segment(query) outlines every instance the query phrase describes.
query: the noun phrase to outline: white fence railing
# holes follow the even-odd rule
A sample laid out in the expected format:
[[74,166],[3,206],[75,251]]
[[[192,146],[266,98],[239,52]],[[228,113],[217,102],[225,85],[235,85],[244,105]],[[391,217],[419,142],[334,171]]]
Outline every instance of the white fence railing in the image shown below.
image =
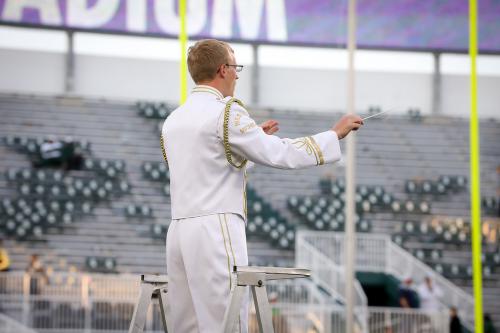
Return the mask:
[[[96,333],[127,332],[139,288],[139,277],[131,275],[73,274],[54,273],[48,281],[19,272],[0,273],[0,311],[7,315],[0,315],[0,332],[34,333],[30,328],[43,333],[56,333],[77,332]],[[318,289],[313,281],[300,279],[273,282],[268,285],[268,292],[271,297],[271,306],[273,313],[273,324],[277,333],[296,333],[309,332],[328,333],[345,331],[345,310],[343,306],[332,302],[333,298]],[[371,332],[413,333],[407,327],[419,328],[418,332],[447,333],[448,315],[437,313],[432,314],[413,310],[408,311],[390,308],[365,308],[365,313],[358,318],[366,318],[366,324],[358,321],[354,333]],[[152,303],[147,316],[146,331],[161,332],[162,328],[158,303]],[[251,308],[249,322],[249,333],[258,332],[255,311]],[[364,307],[357,307],[357,315]]]
[[[17,321],[40,332],[88,332],[122,332],[128,329],[139,290],[139,276],[131,275],[79,274],[53,273],[47,281],[44,277],[31,276],[22,272],[0,273],[0,311]],[[321,327],[327,330],[317,330],[317,332],[331,332],[333,313],[339,311],[332,302],[332,298],[321,291],[310,280],[298,279],[296,280],[271,281],[267,287],[268,293],[271,297],[273,312],[279,319],[274,319],[276,324],[289,328],[287,332],[304,332]],[[159,314],[158,304],[153,304],[149,310],[145,329],[151,331],[161,331],[162,326]],[[294,330],[297,326],[305,330]],[[250,325],[257,323],[251,320]]]
[[[473,298],[434,270],[391,241],[390,237],[386,235],[364,234],[358,234],[356,240],[356,269],[360,271],[383,272],[395,276],[398,280],[410,275],[414,281],[423,281],[426,276],[430,276],[435,285],[443,291],[443,296],[440,301],[446,307],[453,306],[457,308],[464,324],[469,328],[473,328],[474,316],[474,305]],[[297,244],[304,242],[311,244],[321,253],[337,265],[343,267],[345,258],[344,243],[345,238],[343,233],[307,231],[298,231],[296,239]]]
[[426,332],[430,333],[441,332],[449,332],[449,315],[447,310],[431,312],[427,311],[411,309],[411,310],[395,308],[385,308],[369,307],[369,333],[385,333],[389,332],[394,333],[422,333]]

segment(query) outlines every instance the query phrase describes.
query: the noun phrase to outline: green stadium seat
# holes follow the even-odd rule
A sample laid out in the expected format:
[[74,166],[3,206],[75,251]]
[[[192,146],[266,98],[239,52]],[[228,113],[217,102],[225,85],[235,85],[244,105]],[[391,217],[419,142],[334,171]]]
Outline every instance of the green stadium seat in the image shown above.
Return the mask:
[[130,185],[125,181],[123,180],[119,182],[119,186],[120,192],[124,194],[124,193],[128,193],[130,190]]
[[419,192],[417,183],[416,182],[412,180],[408,180],[407,182],[406,180],[405,187],[406,193],[411,193],[409,194],[417,193]]
[[441,195],[445,194],[447,189],[446,185],[440,182],[439,181],[436,185],[435,190],[435,194],[437,194]]
[[359,221],[359,222],[356,226],[357,231],[360,232],[366,233],[370,232],[372,228],[372,224],[371,221],[363,219]]
[[393,197],[389,194],[388,193],[384,193],[382,196],[382,204],[385,206],[391,206],[393,201]]
[[151,226],[150,233],[152,238],[157,239],[165,240],[168,227],[164,225],[158,224],[154,224],[152,225]]
[[423,181],[421,185],[421,192],[424,194],[432,194],[434,190],[434,187],[432,182],[427,180],[425,181]]
[[116,259],[109,257],[102,257],[92,256],[86,258],[86,268],[90,271],[94,272],[107,273],[113,273],[115,272],[117,263],[116,264]]
[[430,232],[430,228],[429,224],[425,222],[421,222],[418,227],[419,231],[422,235],[425,235],[429,233]]
[[327,224],[321,220],[319,219],[316,220],[312,222],[315,229],[318,230],[324,230],[326,228]]
[[169,184],[165,184],[163,187],[163,192],[166,196],[170,196],[170,186]]
[[247,230],[250,235],[253,235],[257,233],[257,226],[254,221],[250,220],[249,220],[247,224]]
[[426,258],[425,253],[423,249],[418,249],[413,251],[413,255],[417,258],[422,261],[425,261]]
[[438,273],[442,275],[445,273],[445,267],[441,264],[435,264],[432,268]]
[[418,209],[420,213],[426,214],[430,213],[430,208],[431,210],[430,204],[426,201],[421,201],[418,205]]
[[372,193],[368,195],[368,200],[371,205],[376,205],[378,204],[380,199],[381,199],[381,195],[379,196],[378,196],[374,193]]
[[299,203],[298,197],[292,196],[288,198],[287,202],[290,209],[295,210],[297,207]]
[[391,209],[393,213],[399,213],[401,210],[401,203],[397,200],[393,200],[391,204]]
[[153,214],[152,210],[149,206],[145,205],[139,205],[129,204],[125,209],[125,215],[130,218],[151,218]]
[[332,187],[332,180],[330,179],[320,179],[319,184],[319,188],[320,186],[321,193],[326,194],[326,195],[331,193]]
[[443,175],[439,177],[439,182],[445,186],[447,188],[451,186],[451,179],[450,177],[446,175]]
[[385,193],[385,191],[383,187],[381,186],[375,186],[373,190],[373,192],[377,197],[378,198],[382,198],[382,197]]
[[406,221],[404,224],[404,232],[408,234],[416,234],[417,230],[415,226],[415,223],[411,221]]
[[361,198],[366,198],[370,192],[369,191],[368,187],[363,185],[359,186],[358,185],[357,193],[358,193],[363,197]]
[[340,222],[334,219],[329,224],[329,229],[333,231],[343,231],[344,229],[344,223],[342,222]]
[[343,191],[343,189],[337,184],[333,184],[330,191],[333,196],[335,196],[335,197],[340,195]]
[[429,254],[429,258],[433,260],[438,260],[442,258],[443,257],[442,252],[443,251],[437,250],[431,250]]

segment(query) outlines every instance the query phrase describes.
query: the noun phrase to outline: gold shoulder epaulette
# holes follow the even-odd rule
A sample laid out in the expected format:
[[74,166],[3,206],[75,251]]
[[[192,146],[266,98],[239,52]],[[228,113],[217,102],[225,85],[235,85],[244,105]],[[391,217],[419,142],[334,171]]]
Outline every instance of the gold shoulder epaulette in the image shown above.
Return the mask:
[[244,108],[243,104],[240,100],[235,98],[231,98],[226,104],[224,113],[223,130],[223,143],[226,157],[229,164],[238,169],[242,168],[247,164],[247,159],[244,159],[239,165],[234,162],[233,163],[232,154],[229,142],[229,127],[230,109],[232,104],[235,103],[239,104],[240,106]]

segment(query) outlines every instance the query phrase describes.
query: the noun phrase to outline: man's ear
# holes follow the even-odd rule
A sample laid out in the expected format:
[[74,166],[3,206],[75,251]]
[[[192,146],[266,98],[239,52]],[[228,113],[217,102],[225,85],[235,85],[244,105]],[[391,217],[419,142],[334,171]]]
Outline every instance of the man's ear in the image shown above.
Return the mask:
[[227,70],[225,65],[220,65],[218,72],[219,75],[223,78],[225,78],[227,74]]

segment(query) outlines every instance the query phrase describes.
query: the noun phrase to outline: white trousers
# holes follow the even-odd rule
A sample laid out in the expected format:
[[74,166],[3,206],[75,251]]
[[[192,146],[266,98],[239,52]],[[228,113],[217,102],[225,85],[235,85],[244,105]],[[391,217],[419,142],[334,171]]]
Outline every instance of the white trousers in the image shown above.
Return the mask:
[[[248,265],[248,259],[244,220],[239,215],[231,214],[215,214],[206,216],[176,220],[172,220],[168,230],[166,247],[167,271],[169,282],[167,297],[169,306],[169,326],[174,333],[180,333],[201,332],[214,333],[222,332],[222,326],[225,312],[230,300],[230,292],[236,281],[235,276],[232,272],[233,265],[242,266]],[[248,310],[249,296],[244,298],[237,332],[248,332]]]

